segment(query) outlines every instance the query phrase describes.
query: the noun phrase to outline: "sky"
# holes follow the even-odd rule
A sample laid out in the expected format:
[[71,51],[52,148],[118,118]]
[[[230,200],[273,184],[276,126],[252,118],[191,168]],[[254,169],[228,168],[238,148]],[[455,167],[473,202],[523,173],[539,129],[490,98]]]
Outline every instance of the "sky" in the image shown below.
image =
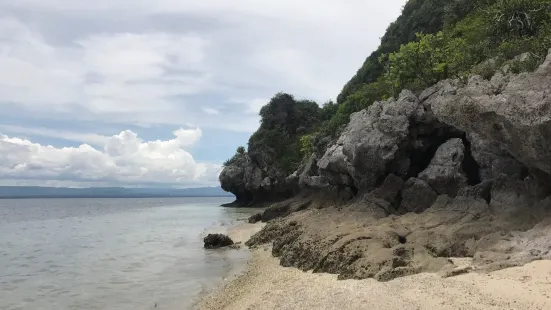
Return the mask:
[[99,0],[0,0],[0,185],[64,186],[193,187],[216,185],[222,162],[233,155],[237,147],[245,144],[259,124],[258,110],[276,93],[281,91],[293,94],[296,98],[314,100],[320,104],[336,97],[346,82],[352,77],[368,55],[377,48],[386,28],[400,13],[405,0],[370,1],[362,0]]

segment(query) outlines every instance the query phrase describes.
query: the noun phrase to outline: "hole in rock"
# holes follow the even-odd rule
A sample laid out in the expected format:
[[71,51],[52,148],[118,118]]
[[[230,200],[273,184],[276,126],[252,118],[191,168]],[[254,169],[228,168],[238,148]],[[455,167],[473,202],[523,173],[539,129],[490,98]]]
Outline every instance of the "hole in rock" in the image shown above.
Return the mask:
[[419,173],[420,173],[428,167],[431,161],[439,146],[445,142],[445,139],[441,139],[444,141],[439,141],[433,144],[425,150],[419,149],[421,150],[412,150],[410,158],[411,164],[409,170],[407,174],[407,178],[413,177],[417,177]]
[[471,148],[471,143],[467,139],[465,134],[462,138],[463,143],[465,147],[465,151],[464,158],[462,164],[462,168],[467,176],[469,186],[470,185],[475,185],[481,183],[480,171],[480,167],[472,155]]
[[429,165],[436,152],[440,146],[450,139],[455,138],[460,138],[465,135],[456,129],[449,127],[444,127],[435,130],[427,135],[423,135],[410,139],[419,141],[424,146],[416,149],[410,149],[410,167],[406,178],[417,177],[419,173],[426,169]]
[[404,236],[398,236],[398,241],[402,244],[408,243],[407,242],[407,238]]

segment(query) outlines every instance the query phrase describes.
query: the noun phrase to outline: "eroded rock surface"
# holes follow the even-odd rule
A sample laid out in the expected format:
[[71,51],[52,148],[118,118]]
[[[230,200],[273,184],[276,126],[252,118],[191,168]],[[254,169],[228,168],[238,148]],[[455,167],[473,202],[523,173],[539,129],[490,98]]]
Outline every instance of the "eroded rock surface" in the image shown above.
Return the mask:
[[328,178],[329,183],[352,186],[358,189],[371,189],[387,175],[387,165],[391,164],[397,157],[403,143],[407,140],[409,133],[409,118],[417,110],[419,103],[417,97],[408,91],[403,91],[398,100],[390,100],[386,102],[376,102],[366,110],[352,114],[350,122],[334,146],[330,147],[318,163],[319,167]]
[[[280,258],[282,266],[295,267],[305,270],[338,274],[340,279],[355,279],[374,278],[381,281],[386,281],[402,276],[428,271],[437,272],[450,266],[450,257],[475,257],[476,269],[496,269],[496,265],[519,265],[544,257],[551,258],[547,242],[551,241],[551,237],[544,234],[549,232],[549,228],[542,224],[533,226],[549,215],[549,209],[539,206],[534,209],[531,215],[527,216],[521,208],[510,214],[496,214],[491,211],[486,201],[480,198],[464,197],[451,198],[443,194],[422,214],[410,213],[400,216],[393,216],[377,219],[367,216],[355,207],[329,208],[318,210],[311,209],[272,221],[246,244],[253,246],[273,241],[273,255]],[[525,246],[518,241],[520,237],[531,235],[539,238]],[[508,233],[512,231],[518,231],[515,236],[516,243],[512,253],[510,247],[513,242]],[[508,257],[515,257],[511,261]]]
[[497,74],[490,81],[484,80],[478,76],[471,77],[465,86],[455,86],[448,80],[440,82],[437,86],[438,90],[431,96],[427,100],[430,104],[434,113],[440,120],[461,130],[478,136],[489,144],[498,146],[524,165],[530,169],[543,171],[547,174],[551,174],[551,62],[551,53],[544,64],[534,73],[524,73],[516,75],[505,75]]
[[253,158],[251,154],[244,153],[237,155],[235,159],[223,169],[219,176],[219,180],[223,190],[233,193],[236,197],[236,202],[230,205],[246,206],[257,203],[270,202],[281,200],[291,197],[298,190],[298,176],[293,177],[285,174],[270,163],[271,158],[257,154]]
[[436,192],[438,194],[446,194],[454,198],[460,189],[467,186],[467,178],[462,169],[462,165],[464,158],[465,149],[462,140],[457,138],[454,138],[446,142],[439,147],[427,168],[419,174],[419,179],[426,181]]
[[401,208],[404,213],[411,212],[420,213],[424,211],[430,207],[434,202],[438,196],[434,190],[424,181],[420,179],[414,178],[410,178],[405,184],[402,193],[402,197]]

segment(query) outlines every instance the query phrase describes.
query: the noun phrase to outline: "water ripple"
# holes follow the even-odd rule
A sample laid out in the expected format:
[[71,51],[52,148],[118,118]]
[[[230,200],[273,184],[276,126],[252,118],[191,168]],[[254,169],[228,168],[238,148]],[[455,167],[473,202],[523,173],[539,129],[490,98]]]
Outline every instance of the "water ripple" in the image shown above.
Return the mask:
[[230,226],[232,221],[253,211],[246,210],[219,208],[227,199],[211,198],[195,199],[89,199],[1,200],[0,205],[0,275],[0,310],[31,309],[98,309],[137,310],[152,309],[155,302],[160,306],[156,309],[172,309],[169,305],[177,305],[178,309],[185,308],[205,286],[211,287],[219,283],[232,266],[244,262],[249,254],[245,251],[205,253],[201,246],[202,234],[216,229],[223,230]]

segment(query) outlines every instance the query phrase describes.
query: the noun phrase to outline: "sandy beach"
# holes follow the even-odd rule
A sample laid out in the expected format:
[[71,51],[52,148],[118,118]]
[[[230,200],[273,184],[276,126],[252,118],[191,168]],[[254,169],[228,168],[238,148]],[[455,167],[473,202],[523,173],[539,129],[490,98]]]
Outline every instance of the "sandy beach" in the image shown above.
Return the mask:
[[[267,245],[254,250],[244,273],[201,300],[194,308],[199,310],[230,309],[372,309],[542,309],[551,309],[551,261],[536,261],[522,267],[511,268],[489,273],[470,273],[444,279],[440,274],[426,273],[400,278],[387,282],[379,282],[373,279],[363,280],[337,280],[337,275],[304,273],[298,269],[281,267],[277,258],[272,257],[271,250]],[[230,236],[235,236],[237,241],[245,241],[248,236],[259,230],[261,226],[247,224],[230,230]],[[469,265],[468,260],[461,263]]]

